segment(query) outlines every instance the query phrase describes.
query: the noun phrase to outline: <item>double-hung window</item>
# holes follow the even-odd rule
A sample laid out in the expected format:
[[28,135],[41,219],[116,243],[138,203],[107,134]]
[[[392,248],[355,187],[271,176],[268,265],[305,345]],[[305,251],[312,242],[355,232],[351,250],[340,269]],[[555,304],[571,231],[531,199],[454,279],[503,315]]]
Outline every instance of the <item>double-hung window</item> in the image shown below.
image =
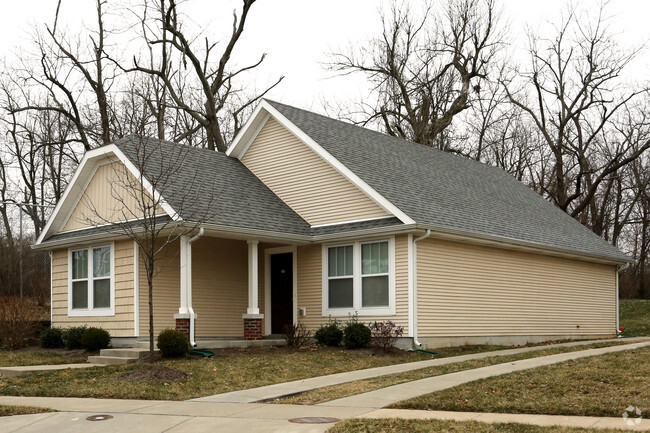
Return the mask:
[[323,247],[323,314],[338,316],[357,313],[361,315],[385,315],[394,314],[394,254],[393,239],[373,241]]
[[114,286],[113,263],[113,249],[111,245],[70,250],[69,257],[69,273],[70,277],[69,292],[69,315],[74,316],[114,315]]

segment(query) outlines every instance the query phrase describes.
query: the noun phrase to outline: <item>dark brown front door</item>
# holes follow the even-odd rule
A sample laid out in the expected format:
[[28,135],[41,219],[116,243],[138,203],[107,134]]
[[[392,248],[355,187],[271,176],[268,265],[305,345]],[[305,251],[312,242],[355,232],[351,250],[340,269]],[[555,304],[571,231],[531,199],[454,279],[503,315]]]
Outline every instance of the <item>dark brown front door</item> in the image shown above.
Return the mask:
[[293,257],[292,253],[284,253],[271,255],[271,332],[274,334],[281,334],[285,332],[284,326],[293,323]]

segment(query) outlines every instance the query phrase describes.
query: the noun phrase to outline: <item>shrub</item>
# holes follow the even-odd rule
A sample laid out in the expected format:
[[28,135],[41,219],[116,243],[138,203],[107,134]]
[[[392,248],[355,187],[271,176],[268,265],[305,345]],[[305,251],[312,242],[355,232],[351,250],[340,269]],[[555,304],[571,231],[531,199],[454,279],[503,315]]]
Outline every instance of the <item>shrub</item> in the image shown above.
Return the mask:
[[330,318],[327,324],[322,326],[315,332],[314,337],[319,344],[329,346],[339,346],[343,338],[343,332],[338,321],[335,319]]
[[80,342],[83,348],[90,351],[94,351],[103,349],[108,348],[110,343],[111,339],[109,332],[101,328],[90,327],[85,330],[82,335]]
[[81,326],[77,327],[66,328],[63,332],[63,341],[66,348],[70,350],[73,349],[79,349],[83,348],[81,341],[83,334],[86,330],[86,326]]
[[306,328],[302,323],[298,323],[297,325],[293,324],[287,325],[284,326],[284,337],[286,341],[288,346],[299,347],[304,346],[308,344],[311,337],[311,331]]
[[164,357],[176,357],[186,355],[189,351],[189,341],[187,336],[182,332],[172,329],[168,329],[161,331],[157,338],[157,346]]
[[343,343],[347,348],[352,349],[362,348],[367,347],[371,340],[371,331],[369,327],[364,324],[359,322],[355,319],[347,323],[344,329]]
[[391,351],[394,347],[397,339],[403,335],[403,327],[395,325],[395,323],[389,320],[384,322],[378,322],[376,321],[370,324],[371,336],[371,345],[386,352]]
[[42,331],[40,335],[40,344],[42,348],[48,348],[46,349],[55,348],[59,348],[64,347],[63,336],[63,329],[56,327],[47,328]]
[[10,350],[14,350],[26,345],[29,338],[36,336],[40,326],[40,321],[43,315],[43,310],[32,298],[8,297],[0,297],[0,344]]

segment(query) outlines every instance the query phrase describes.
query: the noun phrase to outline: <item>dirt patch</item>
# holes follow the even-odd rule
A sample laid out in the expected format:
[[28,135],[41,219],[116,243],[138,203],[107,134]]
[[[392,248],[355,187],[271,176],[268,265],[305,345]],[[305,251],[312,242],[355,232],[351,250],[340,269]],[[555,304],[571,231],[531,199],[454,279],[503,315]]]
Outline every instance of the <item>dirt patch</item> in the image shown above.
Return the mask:
[[169,382],[180,381],[188,379],[189,375],[184,372],[167,367],[152,365],[117,377],[118,380],[127,381],[160,381]]

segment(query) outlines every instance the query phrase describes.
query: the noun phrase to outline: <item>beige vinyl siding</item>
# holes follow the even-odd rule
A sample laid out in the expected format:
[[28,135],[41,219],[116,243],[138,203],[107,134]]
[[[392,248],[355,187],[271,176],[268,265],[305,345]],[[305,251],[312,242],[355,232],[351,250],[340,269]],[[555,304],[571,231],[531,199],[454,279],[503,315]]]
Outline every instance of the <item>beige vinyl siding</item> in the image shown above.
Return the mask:
[[288,130],[271,117],[260,132],[243,157],[242,162],[276,194],[297,213],[312,225],[316,225],[386,216],[390,215]]
[[[327,322],[329,317],[322,315],[322,283],[322,245],[302,246],[298,248],[298,307],[304,307],[308,310],[306,317],[299,317],[299,321],[309,328],[314,329]],[[360,316],[359,319],[365,323],[375,321],[383,321],[390,320],[403,327],[406,336],[408,329],[408,239],[407,235],[395,236],[395,279],[396,315],[374,316]],[[339,319],[347,320],[347,316]]]
[[591,335],[614,334],[616,321],[616,275],[614,266],[561,258],[434,239],[428,239],[418,243],[418,330],[421,337],[452,336]]
[[133,240],[122,240],[114,242],[115,283],[115,315],[100,317],[68,317],[68,249],[60,249],[52,251],[52,326],[63,327],[80,326],[84,325],[100,327],[109,331],[113,337],[130,337],[134,335],[133,286],[133,277],[134,273],[133,266]]
[[192,267],[193,305],[195,312],[198,316],[196,323],[196,337],[218,336],[231,337],[243,335],[243,322],[242,315],[246,313],[247,304],[248,270],[248,244],[244,241],[210,238],[205,237],[196,241],[192,246]]
[[[121,162],[113,162],[99,166],[85,190],[76,192],[80,198],[61,231],[66,231],[105,224],[109,222],[129,220],[142,217],[143,213],[141,201],[137,196],[139,182],[124,166]],[[159,208],[156,214],[164,214],[163,210]]]
[[[193,308],[197,315],[195,334],[196,338],[207,337],[243,337],[243,320],[242,315],[246,313],[248,300],[248,244],[244,241],[203,237],[192,243],[192,282]],[[162,329],[175,328],[174,315],[178,313],[180,302],[180,260],[179,241],[169,245],[166,255],[159,260],[159,270],[154,279],[154,334],[157,335]],[[145,338],[148,334],[148,289],[145,269],[141,261],[140,270],[140,334]],[[264,259],[263,252],[267,245],[261,243],[258,247],[259,283],[259,301],[260,311],[264,312]]]
[[[174,314],[178,313],[180,302],[180,244],[178,240],[166,246],[164,253],[156,257],[156,261],[153,284],[154,339],[163,329],[175,329],[175,323]],[[141,253],[140,255],[139,276],[139,324],[140,336],[147,338],[149,334],[149,294],[146,270]]]

